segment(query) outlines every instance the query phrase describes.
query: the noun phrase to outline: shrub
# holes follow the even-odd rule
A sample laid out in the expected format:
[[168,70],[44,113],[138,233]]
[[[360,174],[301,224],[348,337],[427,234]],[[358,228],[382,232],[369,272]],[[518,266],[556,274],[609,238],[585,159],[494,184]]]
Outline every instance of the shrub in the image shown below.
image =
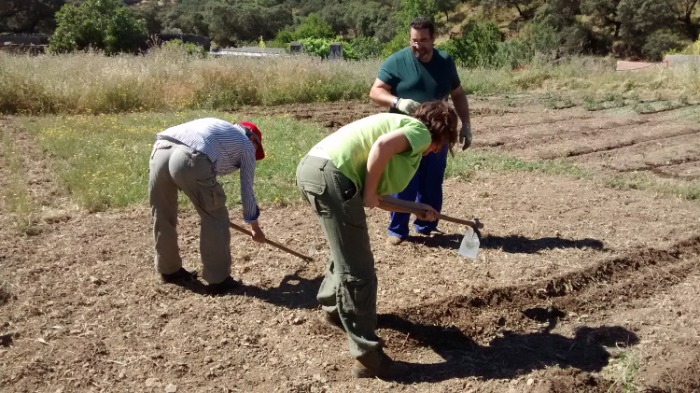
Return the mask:
[[372,37],[358,37],[348,42],[348,47],[355,55],[356,59],[362,59],[377,58],[381,54],[383,46],[376,38]]
[[700,55],[700,40],[698,40],[694,42],[677,51],[670,51],[670,53],[676,53],[692,55]]
[[459,65],[470,68],[497,66],[496,59],[499,44],[502,40],[501,34],[494,22],[489,21],[487,22],[478,22],[465,27],[462,38],[448,40],[445,44],[439,45],[439,49],[445,50],[454,60]]
[[545,59],[551,60],[557,57],[560,46],[560,36],[553,27],[545,23],[531,23],[526,26],[525,33],[525,39],[531,47],[533,52],[540,55]]
[[650,60],[661,60],[664,54],[673,51],[683,48],[683,47],[686,42],[679,36],[677,34],[665,29],[659,30],[651,34],[642,48],[642,54]]
[[164,43],[163,46],[169,50],[180,50],[187,54],[188,56],[192,56],[198,58],[206,58],[208,53],[204,47],[193,43],[186,43],[179,39],[174,39]]
[[525,65],[530,62],[534,54],[531,46],[523,40],[517,39],[513,39],[499,43],[497,51],[494,57],[494,65],[501,67],[507,67],[514,69]]
[[64,5],[56,14],[57,27],[54,33],[49,39],[49,51],[55,53],[64,53],[91,48],[104,50],[108,54],[123,52],[136,52],[146,39],[146,32],[145,21],[136,19],[132,14],[130,10],[117,0],[86,0],[78,5],[71,3]]

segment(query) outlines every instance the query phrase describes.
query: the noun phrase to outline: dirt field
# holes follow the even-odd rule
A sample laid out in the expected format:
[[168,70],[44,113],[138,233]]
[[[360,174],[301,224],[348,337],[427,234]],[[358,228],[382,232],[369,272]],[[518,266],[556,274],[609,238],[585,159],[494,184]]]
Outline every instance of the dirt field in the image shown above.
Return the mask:
[[[391,357],[411,363],[412,377],[396,382],[351,379],[346,337],[318,320],[319,310],[315,298],[327,252],[321,230],[306,206],[264,207],[261,221],[268,237],[314,257],[310,264],[269,246],[259,246],[239,233],[233,232],[234,275],[243,281],[244,289],[223,297],[204,296],[203,284],[188,288],[161,284],[153,271],[148,207],[88,215],[72,205],[28,134],[13,125],[12,118],[0,118],[0,127],[26,154],[26,167],[33,196],[44,207],[38,235],[18,236],[3,205],[0,234],[0,392],[348,392],[352,391],[519,392],[691,392],[700,390],[700,203],[646,190],[621,190],[605,187],[603,179],[629,172],[651,173],[659,184],[687,185],[700,179],[700,126],[697,106],[643,116],[625,108],[592,112],[579,107],[556,110],[534,103],[492,99],[471,101],[475,133],[473,150],[500,152],[525,159],[564,158],[597,175],[588,180],[530,172],[480,173],[468,179],[447,180],[444,213],[464,218],[479,217],[484,224],[478,261],[463,260],[456,252],[464,227],[442,221],[442,235],[412,237],[398,248],[384,243],[387,215],[379,210],[368,212],[379,280],[379,332]],[[379,110],[361,102],[274,108],[244,108],[248,114],[286,114],[333,128]],[[194,213],[180,216],[181,247],[186,267],[201,269],[197,252],[198,224]],[[0,186],[6,181],[7,167],[2,164]]]

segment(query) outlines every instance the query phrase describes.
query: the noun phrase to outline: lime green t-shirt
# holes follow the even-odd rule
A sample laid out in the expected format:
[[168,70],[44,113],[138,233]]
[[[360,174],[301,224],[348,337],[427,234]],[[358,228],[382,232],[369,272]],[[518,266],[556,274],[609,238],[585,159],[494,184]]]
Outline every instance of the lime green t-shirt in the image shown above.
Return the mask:
[[409,141],[410,149],[404,152],[392,156],[383,172],[378,185],[377,194],[386,195],[400,192],[406,187],[418,169],[423,152],[427,149],[431,142],[431,136],[427,127],[420,121],[412,117],[400,114],[382,113],[358,120],[341,128],[321,141],[316,146],[326,152],[335,166],[357,186],[358,190],[363,190],[367,169],[367,161],[370,150],[375,141],[383,135],[398,130],[402,131]]

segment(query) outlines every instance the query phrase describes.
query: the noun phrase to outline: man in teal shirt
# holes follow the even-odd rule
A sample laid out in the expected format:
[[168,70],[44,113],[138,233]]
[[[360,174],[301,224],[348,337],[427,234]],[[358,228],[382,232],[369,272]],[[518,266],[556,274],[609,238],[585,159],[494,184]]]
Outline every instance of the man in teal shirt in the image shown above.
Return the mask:
[[[463,150],[470,146],[472,137],[468,102],[453,61],[447,54],[434,48],[434,25],[428,18],[420,17],[414,19],[410,25],[410,46],[392,54],[383,64],[370,91],[370,98],[380,105],[391,107],[390,112],[412,114],[421,102],[436,100],[446,100],[450,95],[456,111],[462,123],[459,140]],[[424,157],[413,179],[404,190],[394,195],[400,199],[428,204],[437,211],[441,210],[443,197],[442,188],[447,159],[447,148]],[[398,245],[408,237],[410,213],[391,213],[391,219],[388,230],[390,244]],[[437,221],[432,222],[416,219],[414,223],[414,229],[421,234],[429,234],[437,228]]]
[[[298,165],[296,176],[299,189],[318,217],[330,249],[324,279],[316,296],[323,309],[326,320],[344,330],[348,337],[350,353],[357,361],[351,372],[355,377],[392,379],[407,373],[407,367],[394,361],[383,352],[381,339],[375,333],[377,321],[376,309],[377,281],[364,207],[379,207],[382,196],[397,192],[406,187],[419,166],[422,156],[441,150],[443,146],[450,147],[457,141],[458,120],[455,112],[445,101],[433,101],[423,104],[416,109],[413,117],[401,114],[376,114],[346,125],[314,146]],[[426,221],[435,220],[437,212],[428,206],[421,218]]]

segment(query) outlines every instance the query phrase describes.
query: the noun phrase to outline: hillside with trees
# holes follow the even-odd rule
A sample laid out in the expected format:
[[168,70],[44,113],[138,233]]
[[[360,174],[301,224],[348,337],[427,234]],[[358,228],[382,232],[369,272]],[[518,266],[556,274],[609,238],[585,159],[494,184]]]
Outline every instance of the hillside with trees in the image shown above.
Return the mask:
[[141,49],[145,41],[157,34],[192,34],[209,37],[214,48],[249,45],[285,47],[292,41],[307,40],[305,46],[321,48],[333,41],[341,41],[350,58],[372,57],[388,53],[405,44],[406,23],[415,15],[432,15],[438,27],[438,43],[455,56],[463,66],[516,66],[534,55],[553,58],[570,55],[611,55],[619,58],[657,60],[670,51],[679,51],[696,41],[700,27],[696,0],[307,0],[11,0],[0,2],[0,34],[41,34],[53,36],[53,49],[62,52],[90,47],[103,49],[108,53]]

